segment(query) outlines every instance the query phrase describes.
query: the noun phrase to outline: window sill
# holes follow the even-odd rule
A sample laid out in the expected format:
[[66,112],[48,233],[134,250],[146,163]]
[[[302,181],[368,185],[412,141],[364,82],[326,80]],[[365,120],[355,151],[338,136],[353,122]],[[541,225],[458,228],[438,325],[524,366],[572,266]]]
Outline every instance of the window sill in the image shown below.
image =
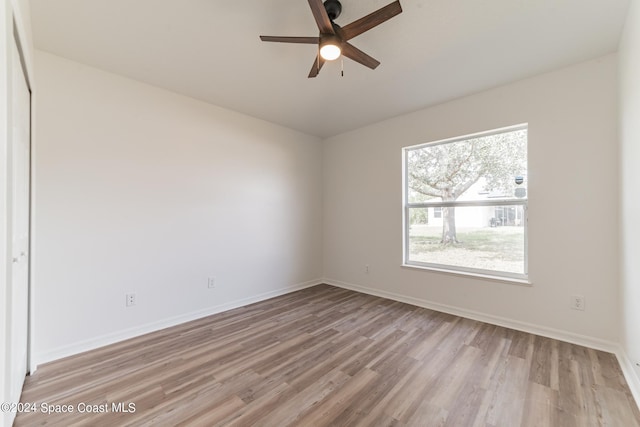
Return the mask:
[[405,268],[432,271],[434,272],[458,276],[462,276],[475,278],[506,283],[529,287],[532,286],[532,282],[528,279],[524,279],[507,277],[461,271],[441,268],[410,264],[404,263],[401,267]]

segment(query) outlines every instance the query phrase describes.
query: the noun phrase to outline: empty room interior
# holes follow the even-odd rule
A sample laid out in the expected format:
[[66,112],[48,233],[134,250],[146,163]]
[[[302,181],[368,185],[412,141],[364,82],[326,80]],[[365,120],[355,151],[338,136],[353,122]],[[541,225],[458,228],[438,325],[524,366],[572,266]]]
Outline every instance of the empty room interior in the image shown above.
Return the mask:
[[640,0],[458,0],[296,0],[224,2],[209,0],[5,0],[0,7],[0,259],[0,331],[0,425],[193,426],[640,426],[640,221],[640,113]]

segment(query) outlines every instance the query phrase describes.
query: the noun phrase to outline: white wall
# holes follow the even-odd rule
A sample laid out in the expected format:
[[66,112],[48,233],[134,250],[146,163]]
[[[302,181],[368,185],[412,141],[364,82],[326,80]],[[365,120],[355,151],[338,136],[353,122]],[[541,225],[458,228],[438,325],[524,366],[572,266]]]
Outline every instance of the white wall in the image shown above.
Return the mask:
[[622,344],[628,360],[629,372],[635,371],[635,388],[636,398],[640,403],[640,328],[640,199],[639,195],[640,181],[640,14],[640,0],[631,0],[624,33],[621,42],[619,54],[620,58],[620,122],[621,158],[621,203],[622,207],[621,236],[621,282]]
[[[453,312],[605,348],[618,341],[618,212],[617,75],[616,54],[518,82],[376,124],[324,141],[324,273],[329,282]],[[529,271],[533,285],[529,287],[402,267],[402,206],[401,147],[488,130],[521,123],[529,123]],[[586,296],[586,311],[576,311],[569,308],[571,294]],[[370,264],[370,273],[365,275],[364,264]]]
[[[36,171],[37,202],[35,255],[36,311],[36,357],[43,362],[147,331],[314,283],[322,276],[322,173],[320,140],[288,129],[37,51],[35,64],[39,77]],[[125,308],[125,293],[136,292],[137,306]],[[207,276],[216,276],[216,289],[207,289]]]

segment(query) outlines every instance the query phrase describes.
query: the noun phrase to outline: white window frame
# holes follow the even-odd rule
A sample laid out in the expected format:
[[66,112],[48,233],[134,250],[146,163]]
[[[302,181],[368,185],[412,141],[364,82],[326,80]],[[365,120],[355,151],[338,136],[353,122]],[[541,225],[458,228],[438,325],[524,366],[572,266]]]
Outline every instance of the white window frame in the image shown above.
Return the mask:
[[[403,266],[412,267],[443,272],[509,281],[524,284],[530,284],[528,269],[528,196],[522,199],[516,198],[470,201],[456,201],[452,202],[434,201],[415,203],[409,203],[408,178],[408,152],[428,146],[445,144],[524,129],[528,129],[527,123],[452,138],[414,145],[402,148],[403,204]],[[481,269],[444,264],[430,263],[410,260],[410,241],[409,237],[410,217],[410,209],[415,208],[460,207],[485,207],[488,206],[523,206],[524,256],[524,273],[518,273]]]

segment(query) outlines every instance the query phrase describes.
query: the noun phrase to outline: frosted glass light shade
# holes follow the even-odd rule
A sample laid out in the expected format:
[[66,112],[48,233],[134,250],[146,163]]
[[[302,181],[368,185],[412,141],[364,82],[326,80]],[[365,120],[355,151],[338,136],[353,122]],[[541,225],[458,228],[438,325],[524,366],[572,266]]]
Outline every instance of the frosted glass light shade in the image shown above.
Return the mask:
[[329,61],[337,59],[341,55],[341,51],[340,47],[334,44],[327,43],[323,45],[320,49],[320,54],[323,59]]

